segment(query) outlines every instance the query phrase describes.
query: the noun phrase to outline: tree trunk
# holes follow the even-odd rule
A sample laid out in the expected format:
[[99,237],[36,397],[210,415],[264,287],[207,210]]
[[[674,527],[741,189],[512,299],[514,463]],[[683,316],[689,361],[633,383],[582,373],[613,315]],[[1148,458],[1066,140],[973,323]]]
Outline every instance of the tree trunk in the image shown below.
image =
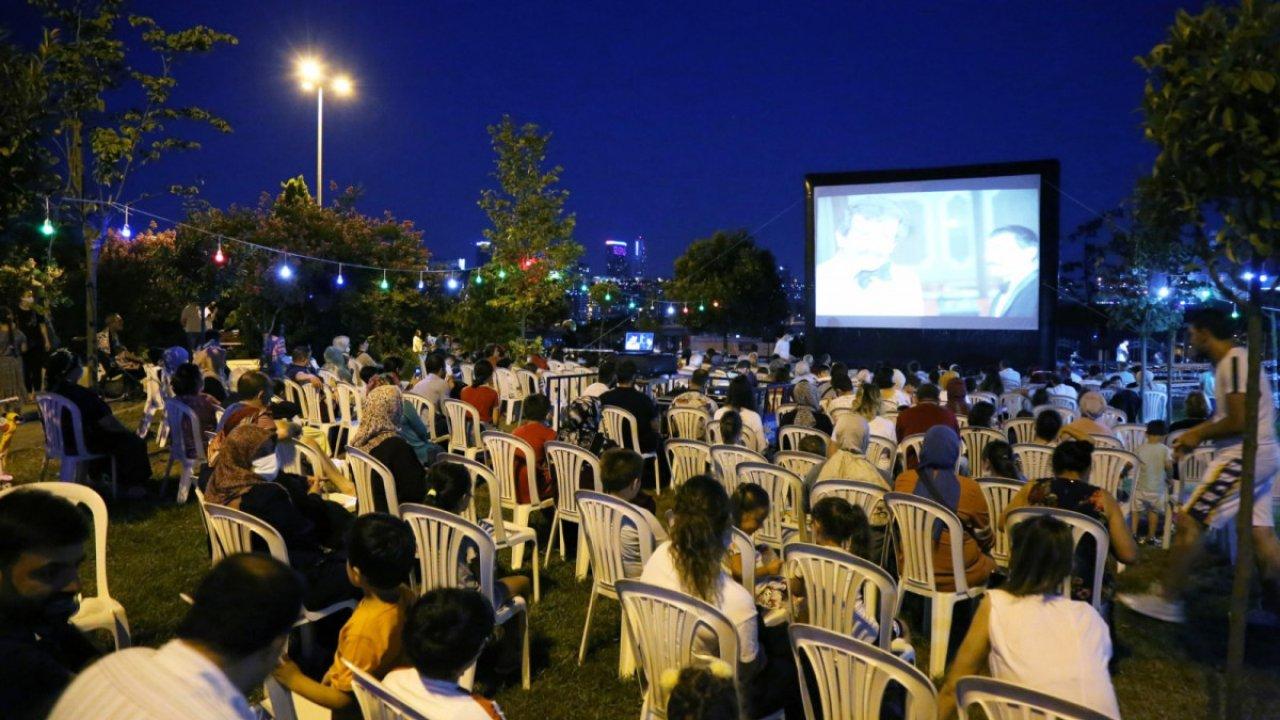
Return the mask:
[[1226,675],[1227,685],[1225,718],[1244,718],[1243,698],[1246,686],[1243,675],[1246,633],[1246,617],[1254,563],[1254,551],[1251,520],[1254,502],[1253,482],[1256,472],[1258,445],[1258,410],[1260,406],[1260,384],[1262,349],[1262,326],[1260,288],[1256,279],[1251,283],[1249,303],[1246,307],[1246,339],[1248,344],[1247,385],[1245,404],[1245,426],[1243,440],[1243,464],[1240,485],[1239,513],[1236,520],[1237,546],[1238,550],[1230,603]]
[[1173,395],[1174,355],[1177,333],[1177,327],[1175,326],[1169,330],[1168,356],[1167,361],[1168,370],[1166,384],[1166,410],[1164,420],[1167,422],[1172,422]]
[[[97,266],[94,245],[98,233],[89,224],[89,207],[81,201],[78,206],[79,232],[85,251],[85,362],[87,381],[90,388],[97,388],[96,326]],[[68,159],[68,173],[71,195],[78,200],[84,199],[84,174],[83,123],[76,119],[69,122],[67,129],[70,135]]]

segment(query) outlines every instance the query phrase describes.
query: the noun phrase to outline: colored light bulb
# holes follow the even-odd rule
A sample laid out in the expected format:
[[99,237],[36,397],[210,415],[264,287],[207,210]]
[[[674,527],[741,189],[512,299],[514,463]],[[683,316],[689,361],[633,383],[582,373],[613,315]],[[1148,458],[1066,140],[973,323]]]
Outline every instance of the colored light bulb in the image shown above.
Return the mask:
[[47,237],[51,237],[55,234],[56,230],[50,219],[46,218],[42,224],[40,230],[43,235]]

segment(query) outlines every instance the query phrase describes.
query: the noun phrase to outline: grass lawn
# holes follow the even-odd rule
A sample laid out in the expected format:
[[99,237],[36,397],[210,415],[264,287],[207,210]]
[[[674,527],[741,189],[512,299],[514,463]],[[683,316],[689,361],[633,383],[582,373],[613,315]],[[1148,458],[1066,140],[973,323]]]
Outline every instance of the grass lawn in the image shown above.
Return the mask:
[[[480,675],[481,686],[496,690],[495,696],[510,718],[632,718],[638,715],[641,698],[638,682],[617,679],[619,608],[616,602],[602,599],[597,603],[585,664],[575,663],[591,584],[574,580],[572,565],[556,556],[542,574],[542,601],[532,607],[534,677],[531,691],[520,690],[518,676],[501,679]],[[1230,565],[1215,557],[1200,573],[1190,604],[1190,622],[1181,627],[1148,620],[1119,607],[1116,616],[1120,661],[1115,683],[1125,719],[1218,718],[1223,697]],[[108,563],[111,592],[126,608],[135,644],[155,646],[170,638],[185,608],[177,594],[191,591],[209,567],[207,546],[196,507],[123,500],[112,504]],[[1245,686],[1248,693],[1246,718],[1280,718],[1280,634],[1253,629],[1250,633]],[[37,480],[43,453],[38,422],[19,428],[5,469],[20,483]],[[1119,576],[1122,591],[1142,587],[1157,575],[1165,559],[1163,550],[1143,548],[1142,561]],[[114,409],[127,426],[137,424],[139,405],[119,405]],[[157,478],[164,469],[166,452],[153,448],[152,460]],[[92,593],[92,561],[85,566],[86,593]],[[919,631],[915,633],[923,667],[925,648]]]

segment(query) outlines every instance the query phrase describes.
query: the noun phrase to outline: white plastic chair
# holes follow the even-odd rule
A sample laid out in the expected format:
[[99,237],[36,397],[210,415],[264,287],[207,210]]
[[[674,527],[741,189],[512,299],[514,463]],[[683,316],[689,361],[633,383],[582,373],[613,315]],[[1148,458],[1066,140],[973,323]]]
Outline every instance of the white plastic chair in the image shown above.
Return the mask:
[[962,430],[968,427],[968,416],[961,414],[957,414],[955,418],[957,423],[957,427]]
[[1125,449],[1131,452],[1136,452],[1139,447],[1146,442],[1146,425],[1137,423],[1126,423],[1118,425],[1113,428],[1115,433],[1122,443]]
[[1001,431],[989,428],[977,428],[968,427],[960,429],[960,436],[969,465],[970,475],[977,475],[982,467],[983,453],[987,445],[994,441],[1007,441],[1007,436]]
[[999,413],[1006,417],[1011,419],[1016,417],[1018,413],[1029,407],[1029,403],[1026,396],[1016,392],[1007,392],[999,396],[998,409]]
[[984,477],[976,479],[988,507],[989,516],[992,520],[993,542],[990,555],[998,567],[1007,568],[1011,551],[1011,547],[1007,527],[999,527],[1000,521],[1009,503],[1024,484],[1016,480],[992,477]]
[[[1184,498],[1185,488],[1200,483],[1212,460],[1213,448],[1208,446],[1200,446],[1177,461],[1177,477],[1173,481],[1173,488],[1168,497],[1168,509],[1164,523],[1163,538],[1163,547],[1170,547],[1175,521],[1179,514]],[[1229,533],[1234,534],[1234,529],[1228,528]]]
[[1069,395],[1053,394],[1049,394],[1049,404],[1057,407],[1066,409],[1074,413],[1078,413],[1079,409],[1077,399]]
[[804,437],[809,436],[819,437],[824,442],[824,447],[830,444],[832,438],[820,430],[813,428],[801,427],[792,425],[781,428],[778,432],[779,449],[783,451],[798,451],[800,442]]
[[169,457],[164,474],[166,482],[175,463],[179,463],[181,470],[176,499],[179,504],[185,503],[195,480],[198,469],[207,462],[206,447],[200,422],[194,410],[178,400],[171,399],[165,402],[165,421],[170,427],[169,434],[170,438]]
[[443,436],[436,435],[436,427],[437,409],[428,398],[411,392],[402,393],[402,398],[414,408],[429,433],[432,443],[448,437]]
[[737,466],[745,462],[768,463],[767,459],[762,455],[742,446],[732,445],[713,445],[709,450],[713,470],[717,478],[730,494],[734,492],[740,482],[737,471]]
[[731,668],[736,686],[739,660],[738,638],[733,624],[716,607],[686,594],[633,580],[618,580],[615,586],[619,596],[637,660],[646,680],[640,720],[664,720],[670,691],[659,681],[665,671],[682,669],[692,664],[700,657],[698,640],[704,633],[714,637],[717,650],[715,655]]
[[757,544],[766,544],[780,551],[788,540],[798,531],[801,540],[808,540],[808,531],[804,506],[804,488],[802,480],[793,473],[770,463],[747,462],[737,465],[736,472],[741,483],[754,483],[762,487],[770,499],[769,510],[760,527],[753,536]]
[[[625,501],[599,492],[580,490],[574,493],[581,518],[586,552],[591,557],[592,585],[578,656],[578,665],[582,664],[585,658],[594,607],[597,595],[618,600],[616,582],[626,579],[620,540],[624,522],[634,527],[638,535],[641,567],[647,562],[657,543],[648,523],[636,507]],[[621,620],[621,642],[618,677],[628,677],[634,674],[635,662],[625,617]]]
[[[91,488],[78,484],[63,482],[34,482],[0,491],[0,497],[16,492],[42,491],[62,498],[73,504],[86,506],[91,513],[94,535],[95,587],[97,594],[93,597],[80,599],[78,610],[69,621],[83,632],[106,630],[111,632],[117,650],[130,647],[131,636],[126,613],[122,605],[109,594],[107,570],[107,536],[109,524],[109,514],[102,497]],[[13,668],[17,682],[21,680],[21,668]]]
[[470,459],[474,459],[484,454],[485,450],[481,435],[482,431],[480,415],[475,407],[461,400],[446,399],[442,401],[449,431],[448,452],[461,454]]
[[[792,543],[783,548],[783,557],[788,577],[799,577],[804,581],[807,624],[825,629],[838,634],[852,637],[855,627],[856,601],[861,599],[866,610],[878,622],[878,636],[873,643],[885,650],[890,649],[894,613],[897,607],[896,584],[891,575],[875,564],[839,549],[804,543]],[[792,622],[798,622],[798,611],[795,598],[789,595],[789,608]]]
[[823,456],[795,450],[791,451],[779,451],[773,459],[776,464],[804,479],[812,469],[823,464],[827,458]]
[[807,720],[832,720],[836,719],[867,720],[881,717],[885,692],[891,682],[900,685],[905,691],[904,720],[935,720],[937,716],[937,692],[930,680],[919,670],[888,652],[870,644],[811,625],[795,624],[788,628],[799,677],[806,677],[805,666],[811,667],[817,686],[817,698],[812,698],[808,682],[800,681],[802,700]]
[[281,471],[304,477],[310,475],[323,476],[326,459],[321,453],[311,446],[293,439],[287,439],[278,441],[276,448],[276,454]]
[[[885,501],[897,533],[895,540],[902,556],[899,566],[898,596],[899,604],[906,593],[917,594],[931,603],[929,676],[941,676],[945,669],[954,606],[957,602],[974,598],[986,592],[985,586],[969,587],[965,574],[963,551],[964,531],[957,515],[945,506],[926,498],[904,493],[893,492],[885,494]],[[943,522],[950,539],[951,563],[955,591],[940,590],[937,585],[934,563],[934,528],[936,522]]]
[[[161,392],[158,372],[154,377],[148,367],[148,375],[141,380],[146,396],[142,415],[137,432],[140,437],[146,438],[155,419],[158,414],[162,415],[165,407],[165,399]],[[160,426],[157,426],[157,444],[163,447],[160,441],[161,435]]]
[[474,363],[461,363],[459,367],[462,380],[464,386],[469,386],[472,384],[474,377]]
[[898,455],[898,444],[888,438],[872,434],[868,438],[868,443],[865,455],[881,472],[887,481],[892,481],[894,469]]
[[395,695],[374,678],[347,660],[342,660],[352,674],[352,689],[360,708],[364,720],[432,720],[426,716],[417,712],[407,703]]
[[1005,434],[1007,440],[1014,444],[1026,444],[1031,443],[1035,436],[1035,418],[1021,418],[1013,417],[1003,423],[1002,428]]
[[[469,548],[476,553],[480,576],[474,578],[479,590],[494,607],[497,624],[504,624],[514,618],[518,619],[522,642],[522,688],[530,689],[530,631],[526,604],[522,598],[513,597],[500,607],[495,603],[497,579],[495,575],[496,548],[494,540],[483,528],[451,513],[419,504],[405,503],[400,508],[400,516],[408,523],[415,536],[423,592],[442,587],[455,588],[464,587],[464,579],[459,571]],[[475,669],[473,664],[458,682],[463,688],[470,688]]]
[[[645,452],[640,449],[638,422],[632,413],[616,406],[604,406],[601,413],[601,426],[606,437],[612,440],[621,447],[631,450],[640,454],[645,461],[651,461],[653,465],[655,488],[661,493],[659,461],[656,452]],[[630,433],[624,432],[624,427],[629,429]]]
[[365,452],[349,447],[344,468],[346,474],[355,486],[357,502],[357,516],[379,511],[376,501],[375,481],[381,485],[385,502],[385,512],[397,517],[399,516],[399,503],[394,475],[382,462]]
[[518,369],[515,373],[518,382],[524,397],[541,392],[541,382],[537,374],[525,369]]
[[[513,517],[513,525],[503,524],[505,528],[516,528],[517,534],[523,530],[533,533],[528,521],[532,511],[553,508],[554,502],[553,498],[540,499],[538,488],[539,470],[534,449],[525,441],[513,435],[496,431],[488,431],[481,433],[495,481],[491,488],[491,506],[496,509],[492,517],[496,525],[503,518],[502,510],[511,510]],[[519,503],[517,493],[518,485],[516,459],[518,453],[524,460],[524,471],[527,475],[528,503]],[[524,543],[512,546],[512,569],[518,569],[523,565]],[[535,587],[538,583],[539,561],[535,543],[533,563],[534,567]],[[539,595],[535,591],[535,602]]]
[[[751,427],[741,426],[738,442],[733,444],[742,447],[758,452],[764,448],[764,442]],[[708,441],[713,445],[728,445],[723,436],[721,420],[716,420],[708,424],[707,429]]]
[[356,386],[346,383],[337,383],[332,390],[334,417],[336,423],[340,428],[339,435],[334,444],[335,448],[345,445],[346,440],[354,433],[358,426],[361,418],[363,398],[359,390]]
[[1052,477],[1052,461],[1053,447],[1032,443],[1020,443],[1014,445],[1012,449],[1015,455],[1020,461],[1024,476],[1030,481]]
[[286,377],[281,380],[284,389],[283,393],[285,400],[295,403],[299,409],[300,416],[305,419],[307,412],[307,401],[299,383],[296,382]]
[[897,459],[900,461],[903,468],[907,467],[908,458],[913,455],[918,462],[925,435],[922,433],[918,433],[899,440],[897,448]]
[[998,409],[999,405],[999,397],[995,392],[980,391],[966,395],[966,401],[971,407],[980,402],[985,402],[992,405]]
[[1135,477],[1141,466],[1139,458],[1135,454],[1125,450],[1109,449],[1094,449],[1091,458],[1091,467],[1089,479],[1090,484],[1107,490],[1114,498],[1118,497],[1121,484],[1125,477]]
[[525,395],[515,374],[510,368],[499,368],[494,369],[494,380],[497,386],[501,409],[505,411],[506,422],[509,426],[519,417],[518,410],[522,404]]
[[711,466],[710,445],[704,442],[693,440],[683,440],[671,439],[666,442],[664,447],[671,472],[671,488],[677,488],[693,475],[705,474]]
[[1148,422],[1152,420],[1165,419],[1168,402],[1168,396],[1164,391],[1150,390],[1146,390],[1142,392],[1143,402],[1143,411],[1142,418],[1144,422]]
[[727,572],[731,571],[728,562],[730,554],[735,554],[739,556],[741,577],[740,584],[755,596],[755,573],[757,552],[756,547],[751,537],[736,527],[731,527],[729,542],[730,552],[725,557],[724,568]]
[[1089,441],[1098,449],[1121,450],[1125,450],[1123,442],[1113,436],[1093,433],[1089,435]]
[[585,577],[589,558],[583,540],[584,530],[579,510],[576,503],[576,493],[582,486],[583,468],[590,470],[594,492],[602,492],[602,473],[599,459],[588,450],[570,443],[551,441],[544,444],[545,457],[555,479],[558,492],[555,502],[555,509],[543,565],[549,565],[558,530],[561,558],[567,558],[564,523],[573,523],[578,526],[576,574],[579,579]]
[[1128,423],[1128,419],[1124,411],[1110,406],[1106,406],[1096,419],[1100,423],[1108,427],[1114,428],[1119,425]]
[[[1019,523],[1037,516],[1050,516],[1062,521],[1071,527],[1073,546],[1078,546],[1085,535],[1093,537],[1095,544],[1094,576],[1092,580],[1092,603],[1095,609],[1102,613],[1102,586],[1107,556],[1110,548],[1108,530],[1098,521],[1080,513],[1058,508],[1042,506],[1028,506],[1011,510],[1005,519],[1007,531],[1011,534],[1013,528]],[[1070,598],[1071,584],[1072,579],[1069,574],[1063,581],[1063,596]]]
[[884,498],[887,492],[883,487],[863,481],[836,479],[818,481],[812,486],[810,494],[810,507],[826,496],[840,497],[850,504],[861,508],[869,519],[876,513],[885,513]]
[[997,720],[1111,720],[1108,716],[1087,708],[1031,689],[1022,685],[987,677],[969,676],[958,679],[956,686],[957,704],[962,715],[967,717],[971,707],[977,705],[982,711],[983,716]]
[[[86,477],[89,463],[96,460],[109,460],[112,492],[113,498],[117,496],[117,470],[114,456],[89,452],[85,441],[82,417],[78,407],[62,396],[52,393],[36,393],[36,399],[41,418],[45,448],[45,459],[38,479],[42,481],[51,460],[59,461],[59,477],[63,482],[82,483]],[[69,422],[70,432],[63,424],[64,417]],[[71,440],[69,450],[66,441]]]
[[673,439],[682,439],[702,441],[706,441],[707,427],[711,420],[711,414],[704,409],[692,407],[673,407],[667,411],[667,421],[669,437]]

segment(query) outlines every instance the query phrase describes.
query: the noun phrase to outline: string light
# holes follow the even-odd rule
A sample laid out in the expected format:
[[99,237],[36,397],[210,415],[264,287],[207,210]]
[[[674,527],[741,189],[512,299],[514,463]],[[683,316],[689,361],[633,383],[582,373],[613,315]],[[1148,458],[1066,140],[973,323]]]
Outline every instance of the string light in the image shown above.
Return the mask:
[[498,273],[498,277],[501,281],[501,279],[505,279],[507,275],[505,269],[499,269]]
[[41,226],[40,230],[43,235],[47,237],[51,237],[57,232],[51,220],[50,213],[50,200],[46,195],[45,202],[45,218]]
[[214,255],[213,260],[216,265],[221,266],[226,263],[226,257],[223,251],[221,240],[219,241]]
[[124,221],[120,231],[121,237],[128,239],[132,237],[132,232],[128,222],[129,214],[129,208],[127,204],[124,208]]
[[425,284],[422,270],[419,273],[419,278],[417,288],[419,291],[423,291],[425,288]]
[[478,272],[475,276],[475,284],[479,285],[483,284],[483,278]]
[[719,308],[720,304],[718,300],[714,300],[713,303],[713,307],[715,308]]
[[666,309],[666,315],[671,316],[675,315],[675,307],[672,305],[668,305]]
[[451,291],[457,290],[459,285],[458,280],[453,276],[451,276],[447,279],[446,284],[447,288]]
[[339,263],[339,267],[337,275],[335,279],[335,284],[339,287],[343,287],[345,284],[345,280],[342,271],[343,265]]
[[293,271],[286,258],[286,260],[281,263],[277,270],[277,275],[279,279],[286,281],[291,280],[293,276]]
[[389,283],[387,277],[387,272],[384,268],[382,278],[379,284],[380,290],[387,291],[389,288]]
[[628,302],[628,308],[631,310],[635,310],[637,306],[635,301],[633,300]]
[[606,293],[604,297],[605,302],[610,302],[612,301],[612,297],[611,293],[607,292]]
[[700,312],[704,312],[705,308],[704,304],[700,302],[698,306],[698,311]]
[[682,312],[687,315],[689,313],[689,309],[687,305],[686,304],[683,308]]

